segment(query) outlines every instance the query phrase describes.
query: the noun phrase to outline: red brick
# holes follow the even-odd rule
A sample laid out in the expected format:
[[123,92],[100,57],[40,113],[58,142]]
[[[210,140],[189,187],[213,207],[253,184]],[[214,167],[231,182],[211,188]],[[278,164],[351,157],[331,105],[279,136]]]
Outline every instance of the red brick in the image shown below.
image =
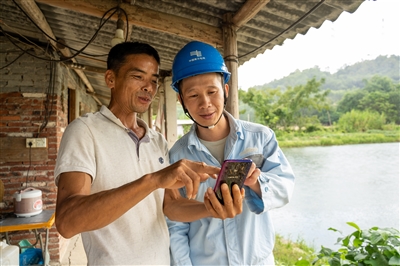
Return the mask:
[[0,121],[19,121],[21,120],[21,116],[0,116]]

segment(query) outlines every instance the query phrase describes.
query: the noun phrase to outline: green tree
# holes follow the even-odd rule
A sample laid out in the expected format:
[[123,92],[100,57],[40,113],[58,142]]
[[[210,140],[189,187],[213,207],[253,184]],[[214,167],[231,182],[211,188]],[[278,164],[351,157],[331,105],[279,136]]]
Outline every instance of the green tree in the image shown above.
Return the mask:
[[276,124],[277,118],[273,112],[274,107],[273,106],[275,100],[278,94],[279,97],[280,92],[278,89],[258,90],[254,88],[250,88],[247,92],[243,90],[239,90],[239,97],[243,102],[249,106],[254,109],[256,115],[255,122],[262,124],[271,126]]
[[396,90],[396,86],[392,79],[388,77],[384,76],[374,75],[373,77],[367,80],[364,80],[365,86],[363,89],[368,92],[375,92],[379,91],[380,92],[384,92],[388,93],[392,91]]
[[342,100],[340,100],[337,107],[337,111],[341,113],[345,113],[349,112],[354,109],[358,109],[359,104],[361,100],[366,94],[367,93],[363,90],[357,90],[349,92],[348,92],[344,95]]
[[284,127],[293,126],[298,126],[301,128],[308,125],[314,125],[319,123],[317,116],[317,112],[323,110],[329,110],[326,98],[330,91],[329,90],[321,91],[321,86],[326,80],[322,79],[318,82],[314,77],[304,85],[300,85],[293,87],[289,87],[282,93],[277,102],[274,113],[279,117],[279,125]]
[[274,127],[282,127],[297,126],[302,127],[308,124],[315,124],[318,120],[315,115],[315,111],[328,110],[329,108],[326,102],[326,98],[330,90],[324,91],[319,90],[321,86],[324,82],[324,78],[317,82],[314,77],[304,85],[300,85],[293,87],[288,87],[285,91],[278,88],[274,89],[269,89],[259,90],[252,88],[247,92],[240,90],[239,95],[240,99],[254,109],[256,113],[256,122]]

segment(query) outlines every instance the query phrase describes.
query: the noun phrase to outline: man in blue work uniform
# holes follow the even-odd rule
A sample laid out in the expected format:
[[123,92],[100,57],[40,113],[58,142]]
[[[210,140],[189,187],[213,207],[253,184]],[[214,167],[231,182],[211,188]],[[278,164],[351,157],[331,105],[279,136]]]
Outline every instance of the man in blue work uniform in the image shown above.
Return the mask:
[[[236,119],[224,109],[229,90],[228,82],[230,75],[218,50],[207,44],[195,41],[189,43],[180,50],[174,60],[172,70],[172,88],[178,93],[178,97],[187,116],[195,122],[189,132],[177,141],[170,151],[170,163],[186,158],[220,167],[224,160],[250,158],[254,164],[244,184],[245,196],[242,213],[233,218],[221,219],[210,217],[191,222],[185,223],[168,220],[171,244],[171,260],[174,265],[274,265],[273,251],[275,235],[270,210],[281,207],[288,203],[294,188],[294,174],[289,163],[278,145],[274,132],[268,127]],[[203,195],[207,194],[215,186],[216,180],[210,178],[200,185],[196,199],[203,202]],[[179,193],[185,197],[184,187]],[[239,189],[236,185],[232,188],[237,192]]]

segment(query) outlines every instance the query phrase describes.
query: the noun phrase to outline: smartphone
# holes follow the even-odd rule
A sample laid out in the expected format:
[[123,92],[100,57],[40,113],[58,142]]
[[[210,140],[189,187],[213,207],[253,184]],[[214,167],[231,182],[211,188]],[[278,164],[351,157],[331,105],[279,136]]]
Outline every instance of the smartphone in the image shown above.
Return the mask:
[[227,184],[232,196],[232,185],[237,184],[241,190],[242,187],[250,169],[253,160],[247,159],[231,159],[229,160],[225,160],[222,165],[221,169],[218,176],[214,190],[219,201],[223,204],[223,199],[222,194],[220,188],[223,183]]

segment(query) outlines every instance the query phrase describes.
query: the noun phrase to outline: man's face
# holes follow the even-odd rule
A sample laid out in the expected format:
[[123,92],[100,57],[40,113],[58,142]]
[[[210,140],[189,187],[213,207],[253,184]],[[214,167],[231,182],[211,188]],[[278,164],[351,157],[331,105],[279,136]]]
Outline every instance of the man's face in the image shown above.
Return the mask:
[[117,73],[112,72],[107,75],[106,73],[106,81],[108,84],[108,77],[113,82],[107,85],[111,88],[112,98],[113,102],[119,106],[123,110],[128,112],[144,113],[149,107],[158,88],[159,66],[157,62],[153,57],[146,54],[135,54],[127,56],[124,63]]
[[206,126],[215,125],[224,109],[224,89],[227,96],[228,94],[227,84],[223,88],[222,81],[222,76],[217,73],[207,73],[183,79],[181,82],[180,87],[182,94],[184,104],[191,116],[200,124]]

